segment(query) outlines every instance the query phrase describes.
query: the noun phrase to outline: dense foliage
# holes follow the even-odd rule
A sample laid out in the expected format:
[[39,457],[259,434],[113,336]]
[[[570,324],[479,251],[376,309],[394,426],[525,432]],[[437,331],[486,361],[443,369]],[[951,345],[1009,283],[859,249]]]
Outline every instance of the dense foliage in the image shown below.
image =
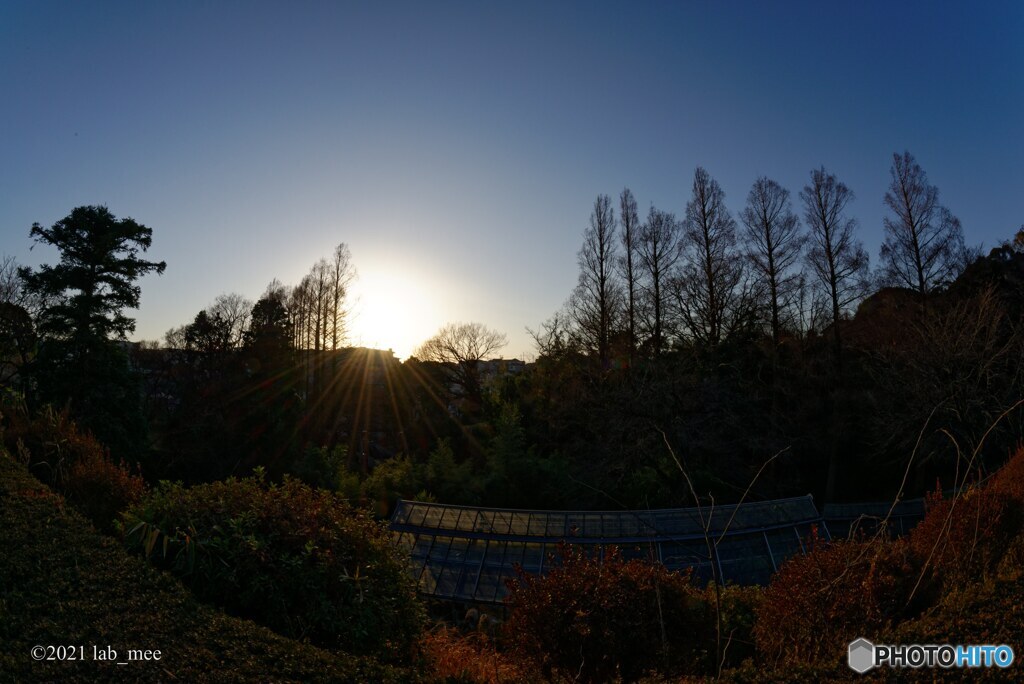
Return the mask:
[[[200,603],[177,581],[127,554],[114,539],[95,533],[81,517],[64,506],[63,499],[43,485],[6,454],[0,453],[0,548],[6,549],[0,556],[0,682],[58,681],[80,683],[100,681],[277,682],[412,681],[415,675],[371,660],[323,650],[285,638],[252,622],[231,617]],[[114,663],[92,662],[91,645],[114,647],[124,659],[129,648],[161,650],[161,661],[132,662],[116,674]],[[29,652],[37,644],[85,645],[89,661],[34,661]]]
[[557,565],[543,579],[523,574],[511,586],[510,602],[515,606],[503,633],[511,648],[523,657],[534,662],[548,677],[556,675],[588,682],[612,681],[617,675],[631,681],[650,669],[666,673],[703,672],[707,647],[702,600],[685,575],[671,573],[662,566],[639,560],[623,560],[617,549],[608,549],[603,560],[587,556],[579,547],[564,546]]
[[865,634],[876,634],[907,611],[906,603],[916,579],[915,566],[904,542],[889,543],[873,540],[841,540],[828,544],[818,541],[810,554],[795,556],[784,564],[769,586],[758,612],[754,633],[758,649],[767,665],[774,667],[811,663],[815,664],[832,662],[844,655],[847,644]]
[[158,565],[179,575],[199,599],[225,607],[232,613],[256,620],[284,635],[359,654],[369,653],[401,661],[408,660],[423,619],[403,559],[398,557],[381,526],[331,493],[288,478],[281,484],[269,484],[259,476],[192,487],[164,483],[125,515],[126,542]]
[[[1019,577],[1024,547],[1024,451],[1020,451],[986,483],[967,487],[954,497],[932,496],[926,517],[906,539],[891,540],[883,536],[816,544],[810,553],[787,560],[767,589],[754,632],[762,661],[776,667],[796,665],[829,666],[843,657],[845,644],[861,636],[880,634],[917,619],[935,624],[930,616],[950,609],[951,602],[969,601],[973,593],[994,582]],[[1005,634],[991,643],[1006,642],[1010,636]]]
[[8,453],[15,454],[41,480],[66,497],[69,503],[88,518],[101,530],[111,531],[120,513],[139,500],[145,492],[145,482],[137,472],[132,472],[123,461],[115,461],[104,447],[89,433],[81,429],[69,416],[67,410],[56,411],[48,406],[31,417],[24,403],[17,396],[8,396],[2,404],[3,418],[0,433]]

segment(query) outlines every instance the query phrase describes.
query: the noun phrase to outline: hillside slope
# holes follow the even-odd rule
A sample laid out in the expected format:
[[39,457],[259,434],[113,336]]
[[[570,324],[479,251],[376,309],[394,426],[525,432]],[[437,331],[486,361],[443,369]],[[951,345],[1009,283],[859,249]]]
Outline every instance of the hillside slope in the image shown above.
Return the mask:
[[[84,519],[65,506],[64,500],[35,479],[6,453],[0,453],[0,682],[62,681],[272,682],[405,681],[413,677],[407,672],[380,665],[375,660],[334,653],[289,640],[253,623],[237,619],[197,602],[179,582],[147,566],[143,561],[127,554],[114,540],[96,533]],[[36,646],[84,646],[85,660],[75,662],[35,661],[30,652]],[[128,661],[128,649],[158,649],[161,660],[135,661],[123,665],[93,660],[93,646],[102,651],[112,646],[121,662]]]

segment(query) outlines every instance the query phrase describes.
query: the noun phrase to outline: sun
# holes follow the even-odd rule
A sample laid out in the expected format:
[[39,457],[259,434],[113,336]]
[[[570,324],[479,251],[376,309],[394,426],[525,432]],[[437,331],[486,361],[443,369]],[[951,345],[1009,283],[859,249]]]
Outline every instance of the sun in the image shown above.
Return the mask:
[[352,289],[353,296],[349,338],[352,345],[383,349],[391,349],[399,359],[405,359],[424,341],[432,334],[437,325],[436,309],[429,283],[403,269],[364,267],[360,267],[358,279]]

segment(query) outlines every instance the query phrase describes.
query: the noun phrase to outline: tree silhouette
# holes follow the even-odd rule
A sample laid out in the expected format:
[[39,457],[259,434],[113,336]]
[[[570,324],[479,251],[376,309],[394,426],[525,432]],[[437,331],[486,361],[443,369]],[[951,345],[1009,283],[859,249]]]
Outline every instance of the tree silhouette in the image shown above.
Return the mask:
[[492,356],[507,344],[507,338],[504,334],[488,328],[480,323],[451,323],[446,325],[417,349],[414,355],[421,360],[443,364],[448,371],[449,379],[461,389],[465,397],[479,405],[482,401],[482,391],[478,366],[486,357]]
[[569,309],[585,348],[597,353],[602,369],[609,366],[611,339],[620,307],[621,293],[615,278],[615,235],[616,223],[610,198],[602,193],[595,201],[589,227],[584,234],[584,242],[578,254],[579,278],[577,286],[569,302]]
[[163,273],[166,264],[139,258],[151,246],[152,230],[131,219],[118,219],[104,206],[82,206],[48,229],[34,223],[30,233],[37,243],[52,245],[60,251],[61,261],[56,266],[42,265],[37,272],[29,268],[18,269],[27,291],[47,301],[39,313],[38,330],[44,342],[32,365],[38,402],[70,403],[76,416],[119,456],[136,455],[145,438],[145,426],[141,411],[137,378],[130,372],[126,355],[110,338],[122,339],[134,329],[134,320],[126,316],[123,310],[139,306],[140,290],[136,280],[149,272]]
[[252,310],[250,326],[245,335],[245,347],[263,356],[276,356],[287,352],[293,348],[292,322],[287,306],[287,292],[275,280],[268,287],[264,295],[257,301]]
[[206,309],[198,313],[191,324],[185,327],[184,336],[186,349],[206,354],[214,354],[226,352],[231,346],[231,326],[219,313],[210,314]]
[[854,196],[848,187],[822,167],[811,172],[811,183],[802,190],[800,195],[804,205],[805,219],[809,232],[810,247],[806,261],[827,295],[831,306],[831,321],[837,368],[841,368],[842,348],[839,322],[850,307],[864,296],[868,287],[868,256],[861,243],[855,236],[856,220],[845,215],[846,207]]
[[647,344],[656,356],[661,353],[665,345],[669,290],[669,281],[680,254],[679,225],[672,213],[657,210],[652,205],[640,234],[640,259],[644,277],[642,282],[644,298],[643,303],[646,319]]
[[237,293],[229,293],[218,296],[214,302],[207,310],[207,316],[219,318],[227,329],[227,344],[230,349],[237,349],[243,346],[245,334],[249,326],[253,305],[252,301]]
[[138,253],[147,251],[152,242],[152,230],[130,218],[118,220],[105,206],[84,206],[76,208],[66,217],[49,228],[34,223],[29,234],[36,242],[56,247],[61,252],[61,262],[55,266],[43,265],[37,271],[22,267],[19,272],[28,291],[53,301],[41,311],[39,326],[41,334],[86,345],[114,337],[122,339],[134,329],[134,320],[124,315],[124,309],[139,307],[140,289],[135,281],[150,272],[163,273],[166,262],[151,262],[140,258]]
[[637,203],[631,191],[627,188],[620,194],[620,220],[622,229],[620,236],[623,252],[618,261],[619,271],[625,285],[625,314],[630,356],[634,354],[637,344],[637,323],[638,313],[637,309],[641,274],[639,253],[641,226],[637,209]]
[[682,237],[687,264],[681,281],[679,300],[682,316],[690,335],[698,342],[713,348],[736,330],[748,323],[751,312],[749,294],[742,289],[743,267],[741,255],[736,245],[735,222],[725,205],[725,196],[720,186],[705,169],[698,167],[694,175],[691,200],[687,205]]
[[959,220],[945,207],[939,204],[937,187],[928,183],[926,174],[910,153],[905,151],[902,155],[894,152],[889,190],[885,193],[885,203],[895,216],[883,218],[886,236],[880,251],[886,280],[892,284],[913,289],[923,297],[952,281],[963,270],[965,249],[962,227]]
[[748,196],[747,205],[741,214],[749,247],[749,257],[757,277],[765,290],[768,302],[772,338],[774,345],[778,346],[784,320],[796,296],[800,281],[799,274],[792,272],[801,255],[803,240],[800,234],[798,217],[792,211],[789,199],[789,192],[776,182],[765,177],[756,180]]
[[330,322],[331,350],[337,350],[347,337],[347,321],[349,313],[347,302],[349,288],[356,277],[356,273],[348,246],[344,243],[340,243],[335,249],[329,264],[330,294],[331,305]]

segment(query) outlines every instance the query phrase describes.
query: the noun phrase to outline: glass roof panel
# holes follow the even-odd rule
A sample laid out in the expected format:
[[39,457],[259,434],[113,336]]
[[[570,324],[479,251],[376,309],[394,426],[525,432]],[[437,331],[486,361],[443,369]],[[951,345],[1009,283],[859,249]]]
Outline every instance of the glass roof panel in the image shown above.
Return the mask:
[[[696,508],[646,511],[536,511],[457,507],[410,501],[399,502],[392,521],[394,543],[408,555],[410,573],[417,578],[420,592],[442,598],[483,602],[500,601],[506,592],[503,580],[515,576],[514,566],[519,563],[529,573],[542,573],[558,562],[555,539],[581,545],[600,558],[607,544],[618,546],[624,558],[659,560],[671,569],[692,568],[697,579],[711,579],[719,562],[723,580],[744,583],[765,583],[774,569],[791,556],[804,551],[812,526],[817,525],[821,536],[828,538],[828,528],[817,513],[810,496],[797,498],[730,505],[705,506],[698,512]],[[710,538],[719,545],[710,557],[700,516],[710,525]],[[892,527],[903,521],[894,513]]]

